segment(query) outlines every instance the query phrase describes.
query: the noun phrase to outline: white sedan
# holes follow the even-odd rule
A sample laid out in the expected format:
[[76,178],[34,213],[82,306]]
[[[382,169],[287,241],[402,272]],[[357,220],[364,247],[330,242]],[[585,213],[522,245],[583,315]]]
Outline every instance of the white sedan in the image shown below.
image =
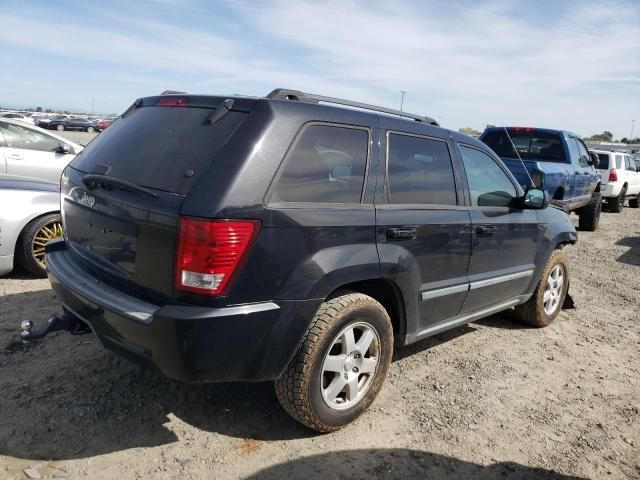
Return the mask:
[[63,169],[84,147],[38,127],[27,125],[21,122],[0,117],[0,174],[16,175],[40,179],[58,183]]
[[59,213],[60,199],[59,186],[54,183],[19,177],[0,175],[0,276],[13,270],[15,260],[26,270],[38,276],[44,276],[46,272],[44,261],[44,248],[47,242],[62,236],[62,226]]

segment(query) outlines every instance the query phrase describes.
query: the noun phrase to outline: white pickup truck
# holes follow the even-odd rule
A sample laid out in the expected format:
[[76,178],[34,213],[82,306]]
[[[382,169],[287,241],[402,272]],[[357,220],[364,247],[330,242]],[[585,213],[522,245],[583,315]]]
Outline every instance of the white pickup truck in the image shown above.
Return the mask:
[[640,167],[637,167],[632,157],[626,153],[620,152],[600,150],[590,150],[594,153],[598,155],[599,161],[598,169],[601,176],[601,190],[603,198],[607,203],[610,211],[618,213],[622,210],[625,200],[629,199],[629,207],[636,208],[640,206],[639,202],[640,198]]

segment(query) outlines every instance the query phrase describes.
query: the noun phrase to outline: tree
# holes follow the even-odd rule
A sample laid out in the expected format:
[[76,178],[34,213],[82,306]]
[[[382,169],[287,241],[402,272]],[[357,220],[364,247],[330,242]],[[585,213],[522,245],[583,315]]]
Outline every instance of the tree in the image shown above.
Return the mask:
[[481,134],[481,132],[475,129],[468,127],[463,127],[465,128],[460,128],[458,131],[463,134],[474,137],[478,138]]
[[590,137],[587,137],[586,140],[593,141],[608,142],[612,142],[613,140],[613,134],[608,131],[604,131],[600,134],[595,134]]
[[630,143],[628,138],[627,137],[623,137],[620,141],[621,143],[625,143],[626,144]]
[[36,112],[41,112],[43,111],[42,107],[38,106],[36,109]]

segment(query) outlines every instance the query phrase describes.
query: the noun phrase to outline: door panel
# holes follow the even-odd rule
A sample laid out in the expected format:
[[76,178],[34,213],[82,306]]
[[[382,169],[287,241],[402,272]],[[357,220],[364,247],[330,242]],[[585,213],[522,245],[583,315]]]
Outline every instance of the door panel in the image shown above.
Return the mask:
[[467,313],[508,300],[525,293],[531,283],[534,267],[534,260],[540,235],[536,213],[532,210],[519,210],[513,208],[514,200],[519,191],[514,182],[497,160],[484,151],[468,146],[459,146],[469,188],[471,205],[469,209],[472,231],[472,246],[468,274],[470,285],[461,313]]

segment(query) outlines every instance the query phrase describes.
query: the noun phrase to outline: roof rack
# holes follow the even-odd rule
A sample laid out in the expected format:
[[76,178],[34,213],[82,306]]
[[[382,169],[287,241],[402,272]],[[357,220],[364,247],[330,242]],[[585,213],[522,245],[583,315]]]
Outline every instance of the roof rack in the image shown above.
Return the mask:
[[277,88],[270,92],[266,97],[267,99],[287,100],[313,103],[317,103],[321,102],[348,106],[368,110],[409,118],[419,122],[426,123],[432,125],[439,126],[438,122],[431,117],[418,115],[398,110],[337,98],[308,93],[291,89]]

